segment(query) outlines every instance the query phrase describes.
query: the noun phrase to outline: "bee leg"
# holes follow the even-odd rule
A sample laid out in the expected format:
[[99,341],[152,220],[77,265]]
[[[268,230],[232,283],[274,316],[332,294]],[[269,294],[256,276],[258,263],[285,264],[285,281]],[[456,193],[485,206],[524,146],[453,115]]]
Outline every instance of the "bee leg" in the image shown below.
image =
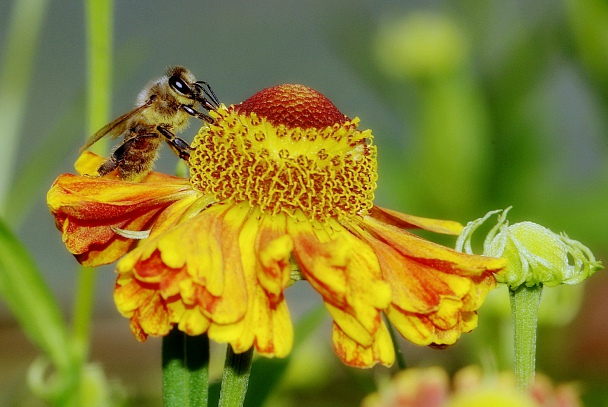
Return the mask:
[[129,139],[116,148],[110,157],[104,163],[100,165],[97,171],[100,177],[110,173],[116,169],[125,159],[125,154],[129,148],[130,145],[133,144],[133,139]]
[[112,157],[107,160],[99,167],[97,171],[99,177],[104,177],[102,176],[106,175],[111,172],[118,167],[119,163],[119,162],[114,159],[114,157]]
[[127,153],[135,141],[142,138],[149,137],[157,137],[157,134],[141,134],[124,141],[120,146],[115,149],[109,159],[104,162],[98,169],[98,173],[100,177],[106,175],[114,170],[118,167],[125,161],[125,157]]
[[209,123],[213,123],[214,119],[211,117],[205,114],[198,111],[191,106],[187,105],[181,105],[181,108],[186,112],[192,116]]
[[120,146],[115,149],[109,159],[104,162],[98,169],[99,176],[103,176],[111,172],[119,166],[125,160],[125,155],[136,138],[134,137],[123,142]]
[[156,128],[166,139],[167,144],[169,145],[176,155],[177,155],[182,159],[188,161],[190,155],[190,151],[191,147],[182,139],[176,136],[168,129],[164,126],[160,125]]

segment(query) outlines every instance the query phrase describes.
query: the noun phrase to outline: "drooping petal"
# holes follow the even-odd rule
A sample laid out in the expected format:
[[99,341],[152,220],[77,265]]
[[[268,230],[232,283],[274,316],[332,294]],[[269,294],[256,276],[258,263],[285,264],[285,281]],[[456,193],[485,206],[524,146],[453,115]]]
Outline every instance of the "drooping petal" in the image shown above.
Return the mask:
[[486,274],[489,275],[505,267],[506,263],[504,259],[464,254],[429,241],[395,227],[376,220],[368,216],[364,221],[365,228],[369,230],[381,240],[398,250],[402,255],[416,259],[420,262],[443,270],[452,273],[465,276],[478,276]]
[[302,272],[311,285],[322,295],[327,307],[335,322],[346,335],[363,347],[370,347],[381,324],[380,312],[389,305],[391,296],[389,286],[382,280],[377,259],[371,248],[339,225],[326,226],[314,225],[310,222],[296,222],[289,220],[288,228],[294,241],[294,255],[301,268]]
[[433,219],[420,217],[380,207],[374,205],[370,212],[370,216],[382,222],[396,226],[400,228],[415,228],[413,229],[421,228],[432,232],[453,235],[457,235],[462,231],[463,227],[460,223],[454,221]]
[[387,316],[404,337],[414,343],[421,345],[452,345],[459,337],[462,332],[468,332],[474,328],[477,322],[476,311],[489,291],[496,285],[493,273],[506,266],[504,260],[462,254],[420,238],[409,233],[374,219],[366,218],[363,225],[368,232],[361,235],[373,249],[378,258],[384,279],[388,282],[392,290],[392,302],[387,311]]
[[[247,304],[247,294],[238,242],[240,227],[247,212],[240,207],[233,207],[229,205],[214,205],[196,216],[184,221],[155,238],[150,238],[144,241],[120,261],[117,268],[119,273],[133,272],[141,281],[147,281],[168,270],[183,270],[186,274],[179,285],[179,296],[184,303],[200,306],[205,316],[217,324],[232,324],[242,319],[245,313]],[[154,272],[153,264],[159,264],[158,272]],[[168,277],[162,276],[159,279],[173,277],[174,271]]]
[[124,316],[130,318],[130,326],[133,333],[139,341],[144,341],[148,335],[167,335],[171,328],[169,317],[169,313],[159,293],[151,287],[144,287],[130,275],[121,278],[117,281],[114,292],[114,296],[115,302],[119,311]]
[[334,322],[332,332],[332,339],[334,350],[343,362],[350,366],[362,368],[368,368],[373,366],[377,363],[387,366],[391,366],[394,362],[395,358],[393,343],[387,328],[383,321],[373,336],[372,340],[369,345],[365,346],[354,340],[347,334]]
[[113,179],[67,174],[62,174],[53,184],[47,195],[47,202],[51,212],[55,217],[57,227],[62,233],[62,237],[67,248],[83,265],[92,266],[111,263],[126,253],[134,241],[117,233],[118,230],[140,231],[146,229],[150,224],[151,220],[172,203],[190,196],[199,195],[189,187],[187,180],[170,176],[151,174],[143,183],[131,183]]
[[284,357],[288,355],[293,345],[293,330],[289,311],[282,291],[289,283],[290,264],[289,260],[293,246],[286,232],[285,219],[284,215],[273,216],[261,216],[259,210],[252,212],[242,228],[240,238],[240,245],[244,272],[247,282],[248,298],[247,311],[243,320],[238,323],[242,328],[241,334],[230,343],[236,353],[245,352],[254,345],[259,353],[267,357]]
[[287,234],[286,217],[283,213],[276,216],[266,216],[261,220],[259,231],[256,236],[254,249],[260,265],[257,275],[259,282],[269,296],[271,300],[276,300],[281,296],[284,289],[288,286],[291,268],[290,259],[293,248],[293,239]]
[[[293,342],[293,330],[288,309],[282,292],[289,282],[289,259],[292,246],[283,244],[285,233],[285,219],[281,222],[269,216],[266,222],[258,220],[259,213],[252,214],[248,205],[215,205],[157,236],[144,241],[118,264],[119,275],[115,297],[119,311],[132,319],[132,329],[137,336],[157,335],[175,324],[183,331],[193,336],[207,331],[210,338],[218,342],[230,342],[235,352],[240,353],[254,346],[262,355],[284,357],[290,352]],[[257,279],[262,275],[271,290],[267,290]],[[138,300],[130,299],[128,294],[133,294]],[[153,293],[160,293],[158,299]]]

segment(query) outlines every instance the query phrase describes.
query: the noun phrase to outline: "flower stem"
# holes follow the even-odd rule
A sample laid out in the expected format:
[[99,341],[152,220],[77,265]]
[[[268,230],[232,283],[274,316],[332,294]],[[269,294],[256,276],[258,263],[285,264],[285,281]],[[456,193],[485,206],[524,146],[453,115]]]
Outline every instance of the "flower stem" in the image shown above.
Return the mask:
[[539,285],[531,287],[527,287],[523,285],[515,289],[509,289],[510,296],[511,310],[514,323],[514,343],[515,353],[514,368],[518,389],[523,392],[528,392],[534,381],[535,373],[536,338],[537,330],[538,314],[543,285]]
[[[111,40],[113,0],[96,1],[86,0],[86,17],[89,85],[87,91],[89,108],[87,116],[89,129],[95,129],[107,120],[110,106]],[[96,282],[96,269],[88,267],[81,267],[79,271],[76,296],[74,307],[73,342],[75,357],[80,369],[84,366],[88,358]]]
[[397,365],[400,370],[406,369],[407,367],[403,353],[398,341],[398,336],[395,331],[394,327],[385,314],[383,314],[384,320],[387,326],[393,345],[395,352]]
[[[86,0],[86,7],[88,68],[87,89],[87,134],[92,134],[108,121],[111,110],[112,59],[113,0]],[[100,144],[96,143],[95,149],[107,151],[107,141],[103,140]]]
[[232,347],[228,344],[220,394],[219,407],[238,407],[243,405],[247,390],[252,362],[253,348],[243,353],[239,354],[234,353]]
[[178,406],[208,406],[209,354],[209,341],[207,335],[189,336],[175,328],[167,336],[163,338],[162,355],[163,381],[163,399],[165,407]]
[[94,303],[97,273],[95,268],[87,267],[81,267],[79,271],[76,292],[76,299],[74,304],[73,333],[73,343],[76,360],[80,366],[84,365],[88,357],[93,308]]

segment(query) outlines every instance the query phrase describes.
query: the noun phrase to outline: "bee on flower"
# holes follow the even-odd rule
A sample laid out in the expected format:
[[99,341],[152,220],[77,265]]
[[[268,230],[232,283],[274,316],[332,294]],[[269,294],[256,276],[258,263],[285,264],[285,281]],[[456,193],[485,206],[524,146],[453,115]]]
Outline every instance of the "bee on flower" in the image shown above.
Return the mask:
[[190,179],[151,172],[140,184],[122,180],[111,173],[98,179],[86,176],[97,169],[104,159],[85,152],[75,164],[80,175],[62,174],[50,189],[47,200],[68,250],[84,265],[95,266],[118,261],[114,299],[119,312],[130,319],[130,328],[138,340],[167,335],[174,326],[189,335],[207,334],[214,341],[230,344],[237,354],[254,347],[262,356],[288,356],[293,342],[293,328],[284,292],[292,282],[292,264],[296,264],[301,276],[317,291],[333,320],[332,344],[336,353],[349,366],[370,367],[377,363],[390,366],[395,358],[392,341],[382,317],[383,312],[404,338],[418,345],[446,346],[477,326],[477,310],[495,283],[494,273],[506,266],[502,259],[463,254],[421,238],[403,229],[420,228],[439,233],[458,234],[463,227],[458,223],[417,217],[378,207],[373,202],[377,179],[377,150],[370,130],[358,130],[359,118],[347,118],[323,94],[302,85],[283,85],[265,89],[239,104],[210,111],[213,120],[201,129],[190,148]]

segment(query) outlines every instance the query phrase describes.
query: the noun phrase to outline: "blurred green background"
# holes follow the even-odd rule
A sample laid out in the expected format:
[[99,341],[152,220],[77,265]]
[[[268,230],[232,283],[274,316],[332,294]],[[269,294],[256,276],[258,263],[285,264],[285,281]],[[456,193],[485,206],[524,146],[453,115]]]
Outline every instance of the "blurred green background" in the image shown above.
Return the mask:
[[[282,83],[301,83],[323,92],[346,116],[361,118],[361,128],[372,128],[379,153],[377,204],[421,216],[453,219],[465,223],[492,210],[513,205],[510,221],[531,220],[587,244],[601,261],[608,262],[608,4],[605,0],[521,1],[292,1],[156,1],[116,2],[114,10],[113,117],[130,109],[142,87],[172,65],[185,65],[200,79],[208,81],[224,104],[238,103],[263,88]],[[19,93],[17,82],[4,75],[0,92],[0,110],[11,112],[23,103],[23,117],[11,113],[0,122],[0,140],[5,152],[0,163],[0,213],[33,255],[69,318],[78,263],[66,252],[45,202],[45,194],[57,174],[73,171],[72,165],[86,136],[84,92],[87,73],[84,4],[68,0],[36,1],[24,23],[39,31],[31,63],[27,61],[27,49],[8,47],[7,40],[15,1],[0,1],[0,68],[15,64],[26,79],[25,93]],[[581,381],[587,406],[608,405],[608,298],[604,293],[608,280],[601,271],[581,289],[567,286],[556,294],[546,295],[539,339],[538,368],[558,381]],[[141,345],[129,334],[128,321],[117,314],[112,303],[113,267],[99,269],[92,356],[138,405],[160,405],[160,340],[153,338]],[[292,406],[316,405],[351,406],[373,389],[372,376],[387,375],[384,368],[358,372],[342,366],[333,354],[327,322],[296,354],[290,376],[274,396],[275,405]],[[478,363],[491,342],[509,335],[504,308],[505,290],[499,290],[481,310],[480,328],[446,351],[435,351],[402,343],[409,365],[443,365],[451,371],[468,363]],[[38,353],[26,340],[6,306],[0,301],[0,405],[35,406],[25,384],[27,369]],[[302,283],[288,290],[290,309],[296,317],[319,302],[319,296]],[[176,159],[165,147],[157,169],[173,172]],[[181,137],[190,141],[197,130],[194,124]]]

